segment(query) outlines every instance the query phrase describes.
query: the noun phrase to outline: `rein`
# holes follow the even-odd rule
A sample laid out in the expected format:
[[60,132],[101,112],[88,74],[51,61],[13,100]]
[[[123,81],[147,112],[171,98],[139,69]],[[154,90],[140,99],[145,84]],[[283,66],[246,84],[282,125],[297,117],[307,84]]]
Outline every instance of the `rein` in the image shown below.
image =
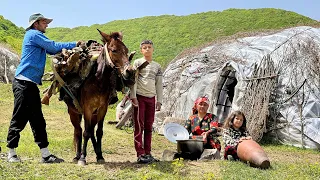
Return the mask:
[[55,79],[66,92],[72,99],[73,101],[73,103],[76,108],[80,114],[83,114],[83,111],[77,99],[72,93],[66,85],[66,83],[65,82],[57,72],[54,66],[54,62],[52,62],[51,65],[52,71],[53,69],[54,77]]
[[117,68],[114,64],[111,59],[109,54],[107,46],[108,46],[107,42],[104,46],[105,52],[105,54],[107,58],[109,64],[111,68],[112,68],[116,67]]

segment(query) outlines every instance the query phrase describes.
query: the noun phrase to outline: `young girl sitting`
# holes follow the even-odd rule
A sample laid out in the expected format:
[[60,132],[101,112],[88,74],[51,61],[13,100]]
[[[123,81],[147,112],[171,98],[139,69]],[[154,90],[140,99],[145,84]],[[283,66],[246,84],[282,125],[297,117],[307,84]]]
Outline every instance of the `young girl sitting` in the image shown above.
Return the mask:
[[238,160],[239,158],[237,155],[237,147],[240,142],[244,140],[251,139],[252,139],[246,129],[246,119],[244,114],[240,111],[233,111],[224,122],[223,139],[225,145],[224,154],[224,159],[234,160]]

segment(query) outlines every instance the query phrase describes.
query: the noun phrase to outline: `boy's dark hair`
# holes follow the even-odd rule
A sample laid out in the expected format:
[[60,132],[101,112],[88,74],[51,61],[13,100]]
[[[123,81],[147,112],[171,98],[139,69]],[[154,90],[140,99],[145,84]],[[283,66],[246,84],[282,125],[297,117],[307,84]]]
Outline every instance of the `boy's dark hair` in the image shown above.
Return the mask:
[[229,114],[229,115],[224,122],[224,128],[228,129],[229,128],[233,126],[233,123],[234,119],[236,116],[240,116],[240,114],[243,118],[243,123],[241,127],[239,128],[240,132],[245,132],[247,130],[246,127],[246,119],[244,113],[240,111],[235,111]]
[[142,48],[142,45],[145,44],[149,44],[153,45],[153,42],[150,40],[143,40],[140,44],[140,48]]

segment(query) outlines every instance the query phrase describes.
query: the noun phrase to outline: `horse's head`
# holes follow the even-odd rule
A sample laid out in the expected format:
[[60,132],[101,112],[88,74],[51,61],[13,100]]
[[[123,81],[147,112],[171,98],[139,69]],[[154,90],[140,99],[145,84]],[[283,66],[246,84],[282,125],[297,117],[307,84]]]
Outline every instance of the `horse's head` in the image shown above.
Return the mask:
[[101,77],[104,69],[104,65],[108,65],[113,68],[117,68],[118,74],[123,74],[127,66],[131,65],[130,64],[128,56],[128,49],[122,41],[123,36],[121,32],[115,32],[110,34],[110,35],[103,32],[101,32],[98,28],[98,30],[101,35],[103,43],[104,43],[104,47],[100,56],[98,59],[99,66],[98,69],[96,76]]
[[121,32],[116,32],[112,33],[109,35],[103,32],[102,32],[98,29],[99,33],[101,34],[103,43],[104,43],[104,47],[98,58],[97,63],[98,61],[98,68],[96,73],[97,79],[101,79],[104,71],[105,66],[108,65],[111,67],[116,69],[118,74],[120,75],[121,73],[121,77],[125,86],[132,86],[135,82],[135,74],[136,70],[134,69],[130,63],[130,62],[133,58],[135,51],[131,53],[128,58],[128,50],[124,43],[122,41],[122,37],[123,37]]

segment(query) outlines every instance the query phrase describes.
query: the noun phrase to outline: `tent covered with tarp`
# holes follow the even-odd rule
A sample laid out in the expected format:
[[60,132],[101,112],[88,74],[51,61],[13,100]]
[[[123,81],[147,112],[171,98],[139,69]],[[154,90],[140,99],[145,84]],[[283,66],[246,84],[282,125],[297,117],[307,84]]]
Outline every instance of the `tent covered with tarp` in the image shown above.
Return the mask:
[[164,102],[162,111],[167,116],[186,119],[190,116],[194,100],[200,96],[207,95],[210,100],[209,112],[216,114],[222,124],[229,113],[234,110],[240,110],[244,112],[248,121],[247,126],[250,133],[257,142],[267,133],[285,144],[316,149],[320,149],[320,28],[302,26],[273,32],[264,32],[245,37],[233,37],[213,43],[206,47],[196,50],[192,50],[177,57],[168,65],[164,72]]
[[19,56],[16,54],[7,49],[8,48],[3,47],[2,48],[0,44],[0,82],[9,83],[11,83],[14,77],[14,75],[16,68],[19,63]]

